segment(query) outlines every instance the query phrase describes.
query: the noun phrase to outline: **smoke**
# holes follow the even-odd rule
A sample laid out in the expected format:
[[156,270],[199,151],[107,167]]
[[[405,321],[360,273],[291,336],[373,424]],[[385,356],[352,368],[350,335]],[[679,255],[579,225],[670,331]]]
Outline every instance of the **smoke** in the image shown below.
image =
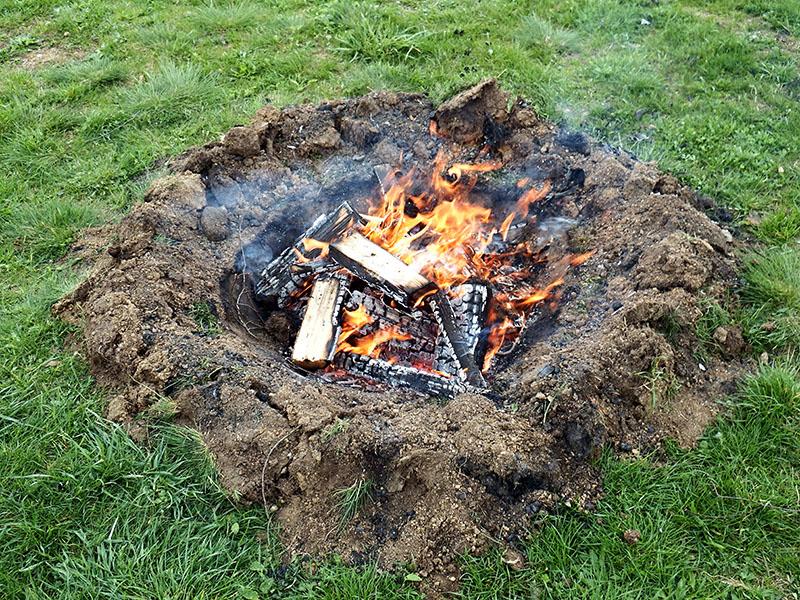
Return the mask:
[[536,233],[536,242],[540,248],[555,242],[564,243],[567,241],[567,236],[570,230],[578,223],[577,220],[565,217],[555,216],[544,220],[537,224]]
[[275,250],[264,240],[261,235],[250,243],[243,246],[236,255],[234,266],[235,271],[243,273],[257,273],[263,270],[275,257]]
[[319,216],[335,209],[344,201],[350,202],[357,211],[366,212],[368,201],[380,184],[370,165],[353,157],[334,156],[313,168],[249,171],[240,182],[226,175],[212,175],[208,184],[208,201],[210,205],[226,207],[242,244],[234,259],[235,271],[245,273],[257,273],[264,269],[278,254],[295,242]]

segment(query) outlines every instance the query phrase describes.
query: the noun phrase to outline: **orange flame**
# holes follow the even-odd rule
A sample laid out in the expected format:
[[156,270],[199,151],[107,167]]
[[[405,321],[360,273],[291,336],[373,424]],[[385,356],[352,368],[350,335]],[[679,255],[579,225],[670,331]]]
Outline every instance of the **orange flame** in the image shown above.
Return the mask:
[[[532,205],[546,197],[553,186],[546,180],[539,188],[531,187],[532,179],[525,177],[517,181],[517,189],[524,190],[498,227],[499,216],[471,196],[480,174],[501,168],[502,164],[496,161],[471,164],[458,163],[449,165],[444,153],[440,152],[435,159],[431,177],[422,183],[415,169],[397,176],[376,205],[370,209],[364,229],[365,235],[447,291],[471,279],[485,280],[493,284],[497,309],[490,314],[488,347],[483,366],[487,370],[503,344],[515,338],[524,324],[526,315],[535,305],[556,297],[556,290],[563,285],[567,267],[581,264],[590,257],[591,253],[571,257],[556,264],[555,273],[550,283],[542,289],[526,283],[530,265],[543,261],[537,249],[527,242],[509,246],[501,253],[489,251],[496,234],[506,243],[511,226],[516,218],[526,219]],[[358,341],[361,349],[373,352],[377,346],[370,346],[375,342],[382,343],[403,334],[388,329],[388,334],[367,336]],[[431,133],[436,133],[436,123],[431,121]]]
[[583,264],[590,258],[594,255],[595,251],[590,251],[585,253],[577,255],[572,256],[569,261],[571,266],[575,267],[579,266]]
[[395,326],[391,326],[377,330],[363,337],[352,340],[352,342],[346,340],[338,344],[337,351],[351,352],[352,353],[369,356],[373,358],[379,358],[381,351],[380,346],[390,341],[395,340],[401,341],[413,338],[409,334],[399,331]]
[[[551,181],[544,181],[538,189],[528,176],[515,182],[520,195],[506,211],[496,214],[472,194],[480,174],[501,168],[502,164],[496,161],[448,164],[448,157],[441,151],[435,158],[431,175],[426,178],[413,168],[405,173],[397,172],[365,217],[364,235],[437,284],[438,288],[452,295],[456,294],[453,288],[471,279],[490,282],[494,291],[488,321],[488,344],[482,367],[488,369],[501,349],[518,337],[531,310],[541,302],[556,302],[567,270],[588,260],[593,252],[566,257],[549,267],[550,281],[545,287],[534,286],[530,267],[545,262],[546,258],[532,242],[507,242],[514,219],[526,220],[532,206],[551,193]],[[387,342],[412,339],[409,335],[392,326],[365,332],[364,328],[375,321],[361,306],[353,311],[345,311],[337,349],[378,358]],[[318,249],[324,257],[329,244],[309,239],[302,242],[306,252]],[[436,121],[430,121],[430,133],[437,135]],[[416,307],[425,301],[425,297],[418,299]]]
[[338,340],[337,351],[343,351],[378,358],[381,352],[380,346],[392,340],[408,340],[412,337],[394,327],[383,328],[365,335],[358,336],[362,329],[375,321],[367,312],[365,306],[361,305],[356,309],[343,311],[344,316],[340,335]]
[[493,325],[489,333],[487,347],[482,367],[482,371],[487,371],[491,365],[492,361],[504,344],[509,333],[518,331],[515,325],[510,318],[506,317],[501,323],[497,323]]
[[309,253],[315,250],[319,250],[320,254],[316,258],[324,258],[328,255],[330,243],[317,240],[310,238],[303,238],[302,243],[305,251]]
[[342,332],[339,339],[341,341],[347,338],[351,334],[359,330],[375,320],[368,314],[364,305],[362,304],[357,309],[351,310],[344,310],[343,313],[344,316],[342,326]]
[[550,182],[546,181],[541,189],[532,188],[528,190],[521,196],[517,202],[517,212],[523,215],[527,215],[531,205],[536,202],[544,198],[550,191],[552,186]]

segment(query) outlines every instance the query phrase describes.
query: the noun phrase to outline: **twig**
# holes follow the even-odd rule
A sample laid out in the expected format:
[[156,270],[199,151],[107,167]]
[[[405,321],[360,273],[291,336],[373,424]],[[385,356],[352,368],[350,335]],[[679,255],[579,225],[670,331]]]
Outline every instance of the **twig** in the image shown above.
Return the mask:
[[277,448],[277,447],[301,427],[297,426],[293,428],[285,435],[277,441],[275,443],[270,449],[267,454],[263,464],[261,476],[261,490],[262,500],[266,515],[269,516],[269,511],[266,500],[265,483],[266,472],[269,460],[272,454]]
[[238,232],[237,236],[239,240],[242,259],[241,286],[239,293],[236,300],[236,306],[239,319],[247,334],[254,338],[256,337],[252,332],[248,324],[241,311],[241,300],[246,288],[247,261],[242,238],[242,224],[243,216],[240,216],[238,226]]

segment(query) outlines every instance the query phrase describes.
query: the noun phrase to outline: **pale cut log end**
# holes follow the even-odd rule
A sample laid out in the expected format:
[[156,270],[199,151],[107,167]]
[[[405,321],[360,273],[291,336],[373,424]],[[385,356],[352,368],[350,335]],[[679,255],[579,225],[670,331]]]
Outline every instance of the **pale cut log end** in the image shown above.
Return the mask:
[[339,317],[344,297],[345,284],[340,278],[318,278],[314,285],[299,332],[296,337],[292,355],[292,361],[299,366],[308,369],[318,369],[323,368],[329,364],[334,354],[340,330],[340,321]]

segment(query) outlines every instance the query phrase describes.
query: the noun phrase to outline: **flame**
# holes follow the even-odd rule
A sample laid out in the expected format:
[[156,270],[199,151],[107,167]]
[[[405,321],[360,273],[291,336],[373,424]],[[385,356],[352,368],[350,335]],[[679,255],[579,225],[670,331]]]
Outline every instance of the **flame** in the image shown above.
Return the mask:
[[497,301],[503,305],[510,312],[518,313],[523,309],[531,307],[549,298],[554,290],[564,284],[564,278],[560,276],[548,284],[545,288],[539,289],[522,286],[510,293],[506,294],[498,294]]
[[[521,194],[506,214],[495,214],[472,195],[480,174],[502,168],[502,163],[494,161],[448,164],[448,157],[441,151],[435,159],[431,175],[426,179],[414,169],[397,175],[365,217],[364,235],[434,282],[447,293],[460,284],[472,279],[483,280],[491,283],[495,293],[488,323],[488,343],[483,366],[486,371],[503,346],[518,336],[531,309],[542,302],[557,300],[559,288],[564,284],[564,276],[569,266],[578,266],[592,256],[592,252],[564,258],[553,266],[550,282],[545,287],[536,287],[531,281],[530,267],[546,260],[532,242],[508,243],[509,231],[515,219],[527,219],[532,205],[546,197],[552,189],[551,181],[545,181],[537,188],[529,177],[523,177],[515,183]],[[379,353],[379,346],[393,339],[408,339],[403,333],[391,328],[384,328],[350,343],[349,335],[340,339],[341,349],[373,356]],[[492,245],[498,235],[504,243],[501,251]],[[435,121],[430,121],[432,135],[437,133]],[[420,298],[417,307],[425,301]]]
[[507,240],[509,230],[512,223],[517,213],[512,212],[505,218],[501,226],[499,231],[502,237],[503,241]]
[[[410,335],[400,331],[395,327],[382,328],[365,335],[359,335],[364,327],[373,323],[374,319],[368,314],[364,305],[360,305],[356,310],[343,310],[343,316],[342,329],[338,340],[337,351],[341,351],[370,356],[379,359],[381,351],[380,346],[392,340],[402,341],[411,339]],[[386,360],[393,361],[394,357],[390,357]]]
[[523,215],[527,215],[532,204],[544,198],[550,191],[552,186],[550,182],[546,181],[541,189],[532,188],[528,190],[521,196],[517,202],[517,212]]
[[[493,217],[489,208],[470,202],[469,194],[477,182],[477,174],[501,168],[501,163],[455,164],[446,169],[446,158],[441,152],[436,158],[433,172],[426,191],[418,195],[408,193],[415,182],[416,174],[413,170],[397,179],[384,195],[381,203],[369,211],[370,218],[365,228],[365,235],[445,289],[475,276],[487,278],[491,275],[489,267],[471,258],[482,253],[491,241],[493,233],[489,225]],[[413,204],[416,215],[407,214],[407,203]]]
[[[509,234],[515,220],[528,221],[532,206],[546,197],[553,187],[549,180],[537,184],[528,176],[515,181],[519,196],[506,207],[492,209],[482,204],[479,194],[473,194],[480,174],[500,169],[503,163],[489,160],[473,164],[452,163],[441,150],[435,158],[431,174],[426,176],[414,168],[404,173],[397,170],[363,219],[362,234],[438,285],[440,290],[454,298],[458,293],[457,286],[471,280],[490,282],[493,292],[486,327],[487,347],[482,366],[484,371],[488,369],[501,351],[519,337],[533,308],[543,303],[557,304],[567,270],[582,264],[592,256],[593,252],[567,256],[552,264],[534,241],[509,242]],[[412,337],[395,326],[379,326],[363,305],[356,309],[344,311],[337,350],[379,358],[389,342],[408,340]],[[327,256],[329,243],[307,238],[302,243],[305,253],[297,252],[299,260],[309,261],[311,252],[319,251],[318,257]],[[434,372],[434,366],[412,358],[415,367]],[[536,285],[544,268],[549,275],[549,283]],[[430,121],[430,134],[438,135],[436,121]],[[417,300],[415,308],[427,302],[424,296]],[[395,361],[397,357],[384,355],[384,360]]]
[[509,333],[518,331],[515,325],[510,318],[506,317],[502,322],[492,325],[488,335],[487,349],[483,361],[482,370],[487,372],[493,360],[504,344]]
[[321,251],[316,258],[324,258],[328,255],[330,243],[317,240],[310,238],[304,238],[302,242],[304,249],[307,253],[317,250]]
[[595,251],[590,251],[585,253],[577,255],[572,256],[569,261],[571,266],[575,267],[579,266],[583,264],[590,258],[594,255]]
[[342,332],[339,338],[340,342],[347,338],[353,333],[374,322],[374,320],[367,312],[365,307],[362,303],[359,307],[353,310],[344,310],[343,315]]
[[[351,341],[346,340],[338,344],[337,351],[351,352],[352,353],[369,356],[373,358],[379,358],[381,351],[380,346],[390,341],[395,340],[402,341],[412,339],[412,336],[404,332],[399,331],[396,327],[391,326],[385,328],[379,329],[363,337],[357,338]],[[392,361],[393,357],[388,357],[387,360]]]

